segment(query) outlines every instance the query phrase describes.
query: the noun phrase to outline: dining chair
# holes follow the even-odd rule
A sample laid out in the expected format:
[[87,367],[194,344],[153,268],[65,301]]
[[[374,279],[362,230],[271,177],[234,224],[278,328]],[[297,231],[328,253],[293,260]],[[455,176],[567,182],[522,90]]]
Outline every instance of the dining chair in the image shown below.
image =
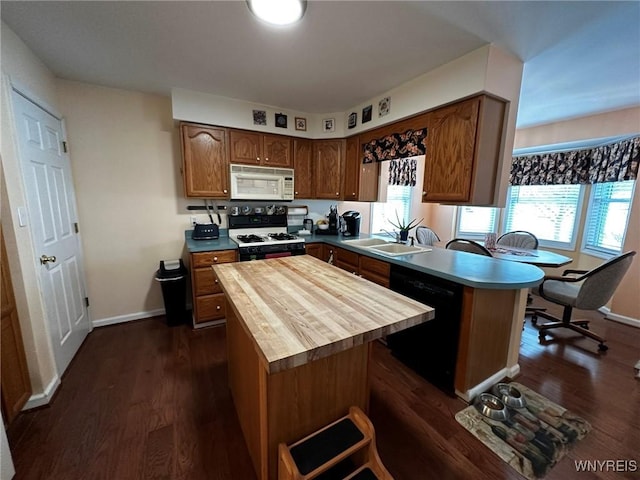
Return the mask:
[[459,238],[454,238],[446,244],[445,248],[448,249],[463,251],[487,256],[492,257],[492,253],[482,245],[472,240],[463,239]]
[[418,244],[422,245],[433,246],[435,242],[439,242],[440,238],[438,236],[431,228],[424,226],[418,226],[416,229],[416,240]]
[[496,240],[496,245],[507,246],[524,249],[534,250],[538,248],[539,244],[537,237],[531,233],[526,231],[519,230],[505,233]]
[[[496,242],[497,246],[504,246],[530,250],[534,250],[538,248],[539,242],[536,236],[528,231],[518,230],[514,231],[508,232],[499,237]],[[530,306],[534,300],[530,292],[527,295],[527,306],[525,310],[525,316],[531,315],[535,315],[536,312],[545,311],[546,309],[542,307],[538,307]]]
[[540,296],[549,301],[564,307],[562,319],[553,316],[544,312],[535,312],[532,317],[532,323],[536,325],[538,316],[548,319],[553,321],[539,326],[539,341],[544,342],[546,331],[561,327],[568,328],[599,342],[598,350],[603,351],[608,349],[603,338],[589,331],[588,320],[571,320],[573,307],[584,310],[597,310],[606,304],[611,298],[631,264],[636,252],[631,251],[615,257],[590,271],[582,270],[565,270],[562,276],[546,276],[539,288]]

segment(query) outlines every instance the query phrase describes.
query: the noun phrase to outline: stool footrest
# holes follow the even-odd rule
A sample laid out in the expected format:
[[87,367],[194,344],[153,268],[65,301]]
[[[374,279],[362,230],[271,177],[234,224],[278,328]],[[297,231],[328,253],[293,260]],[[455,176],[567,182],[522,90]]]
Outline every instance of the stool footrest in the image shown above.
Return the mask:
[[[324,480],[334,479],[365,480],[393,480],[391,476],[381,462],[375,447],[375,434],[373,426],[364,413],[358,407],[350,407],[349,414],[287,447],[284,443],[279,445],[279,467],[278,476],[279,480],[309,480],[313,479]],[[354,462],[348,468],[350,462]]]

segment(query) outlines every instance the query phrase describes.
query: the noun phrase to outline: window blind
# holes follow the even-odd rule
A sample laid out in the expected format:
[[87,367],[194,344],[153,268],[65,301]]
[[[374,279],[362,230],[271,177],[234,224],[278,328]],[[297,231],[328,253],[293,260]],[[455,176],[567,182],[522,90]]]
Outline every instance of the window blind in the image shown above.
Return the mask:
[[406,186],[389,185],[387,188],[387,198],[385,203],[377,202],[373,204],[372,227],[372,233],[378,233],[387,230],[397,230],[389,222],[397,223],[396,218],[396,213],[405,223],[409,221],[411,202],[412,187]]
[[459,217],[457,237],[484,237],[485,234],[491,232],[497,232],[497,222],[499,209],[490,207],[461,206],[459,209]]
[[538,239],[551,245],[564,246],[573,246],[575,238],[576,222],[579,210],[582,186],[574,184],[564,185],[532,185],[512,186],[509,191],[506,209],[506,214],[504,231],[525,230],[534,234]]
[[584,248],[606,253],[616,254],[621,253],[635,181],[624,181],[620,182],[599,183],[592,185],[589,210],[585,229]]

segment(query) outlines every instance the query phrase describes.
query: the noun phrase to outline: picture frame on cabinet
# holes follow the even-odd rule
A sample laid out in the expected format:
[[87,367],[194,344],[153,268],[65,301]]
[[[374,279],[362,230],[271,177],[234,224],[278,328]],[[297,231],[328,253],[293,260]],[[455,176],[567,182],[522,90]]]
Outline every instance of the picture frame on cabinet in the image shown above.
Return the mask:
[[295,130],[301,131],[305,131],[307,130],[306,123],[306,118],[300,117],[295,117]]
[[281,128],[287,128],[287,114],[277,113],[275,115],[275,126]]
[[353,112],[349,114],[348,121],[348,129],[351,129],[355,127],[357,123],[357,113],[355,112]]
[[322,122],[323,128],[323,132],[334,132],[335,130],[335,119],[333,118],[329,118],[327,119],[323,119],[323,124]]
[[267,124],[267,118],[266,111],[262,110],[253,110],[253,124],[256,125],[261,125],[266,126]]
[[363,108],[362,113],[362,123],[366,123],[372,120],[372,105],[368,106]]

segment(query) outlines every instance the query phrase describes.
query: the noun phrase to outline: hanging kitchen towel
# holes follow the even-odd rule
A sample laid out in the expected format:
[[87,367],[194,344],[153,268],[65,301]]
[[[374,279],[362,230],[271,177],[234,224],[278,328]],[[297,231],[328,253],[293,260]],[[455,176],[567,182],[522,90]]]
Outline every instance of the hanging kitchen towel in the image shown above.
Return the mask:
[[416,186],[416,176],[417,162],[415,158],[406,158],[402,159],[390,160],[388,185],[411,186]]

